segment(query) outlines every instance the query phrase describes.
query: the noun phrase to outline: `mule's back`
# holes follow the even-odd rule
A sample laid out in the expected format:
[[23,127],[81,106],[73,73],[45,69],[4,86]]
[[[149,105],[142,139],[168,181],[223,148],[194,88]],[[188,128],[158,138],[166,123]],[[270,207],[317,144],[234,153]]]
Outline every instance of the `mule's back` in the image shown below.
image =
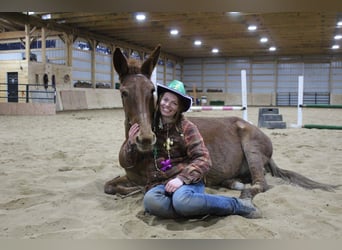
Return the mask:
[[236,178],[250,174],[243,148],[247,144],[253,144],[257,148],[261,150],[258,153],[262,154],[265,161],[269,160],[272,154],[272,145],[270,140],[260,129],[238,117],[226,117],[222,118],[210,117],[188,117],[189,120],[196,124],[203,137],[205,143],[209,150],[212,161],[212,167],[207,177],[207,181],[208,185],[219,185],[222,181],[226,181],[228,176],[231,178]]

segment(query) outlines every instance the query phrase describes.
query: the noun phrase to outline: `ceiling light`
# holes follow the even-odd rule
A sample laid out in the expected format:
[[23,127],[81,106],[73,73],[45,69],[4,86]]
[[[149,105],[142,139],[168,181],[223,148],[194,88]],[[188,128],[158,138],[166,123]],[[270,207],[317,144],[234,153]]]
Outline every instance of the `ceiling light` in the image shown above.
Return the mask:
[[274,46],[273,46],[269,48],[269,51],[276,51],[276,47]]
[[338,27],[342,26],[342,21],[339,21],[337,24],[337,26],[340,26]]
[[265,43],[268,42],[268,38],[266,37],[262,37],[260,40],[261,43]]
[[203,43],[199,40],[195,40],[194,43],[194,45],[199,46]]
[[143,14],[139,13],[141,14],[136,14],[135,18],[136,18],[137,21],[144,21],[146,19],[146,15],[144,14]]
[[337,35],[333,38],[336,40],[338,40],[342,39],[342,35]]
[[339,49],[340,48],[339,45],[334,45],[333,44],[332,49]]
[[172,29],[171,31],[170,29],[170,34],[174,36],[178,35],[179,33],[180,32],[176,29]]
[[255,31],[257,28],[257,26],[255,25],[249,25],[248,28],[249,31]]
[[235,16],[240,14],[240,12],[228,12],[229,15],[231,15]]
[[46,15],[42,15],[41,18],[42,19],[44,20],[51,19],[51,14],[44,14]]
[[216,48],[213,48],[212,51],[212,53],[218,53],[220,51]]

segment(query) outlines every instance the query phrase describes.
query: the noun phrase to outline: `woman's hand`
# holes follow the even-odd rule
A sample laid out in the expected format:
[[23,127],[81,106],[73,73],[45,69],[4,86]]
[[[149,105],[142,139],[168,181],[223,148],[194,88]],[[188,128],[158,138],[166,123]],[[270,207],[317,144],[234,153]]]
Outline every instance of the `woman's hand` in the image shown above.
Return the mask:
[[128,134],[128,140],[131,144],[135,144],[135,139],[140,129],[140,127],[138,123],[134,123],[131,127]]
[[177,177],[171,180],[166,184],[165,189],[167,192],[172,193],[176,191],[177,189],[183,185],[183,181],[181,180]]

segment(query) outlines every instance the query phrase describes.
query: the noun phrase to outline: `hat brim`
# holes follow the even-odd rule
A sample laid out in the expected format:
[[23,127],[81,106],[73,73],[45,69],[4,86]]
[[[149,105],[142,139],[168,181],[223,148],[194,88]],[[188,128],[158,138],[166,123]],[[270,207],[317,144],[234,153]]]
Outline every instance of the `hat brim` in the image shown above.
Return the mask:
[[192,99],[190,96],[184,95],[181,93],[164,85],[160,84],[157,84],[157,91],[158,97],[162,94],[166,92],[170,92],[178,96],[180,100],[183,104],[183,108],[182,112],[185,112],[189,110],[192,104]]

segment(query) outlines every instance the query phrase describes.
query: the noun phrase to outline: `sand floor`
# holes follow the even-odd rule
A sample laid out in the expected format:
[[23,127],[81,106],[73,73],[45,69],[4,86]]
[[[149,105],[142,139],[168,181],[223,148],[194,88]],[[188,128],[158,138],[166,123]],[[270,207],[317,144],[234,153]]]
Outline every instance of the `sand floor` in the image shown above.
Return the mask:
[[[66,112],[60,112],[53,116],[0,116],[0,238],[37,239],[166,239],[246,239],[342,239],[342,188],[332,192],[317,190],[308,190],[287,184],[276,178],[267,176],[268,183],[275,187],[255,197],[254,202],[263,212],[263,219],[250,220],[239,216],[211,217],[204,220],[166,220],[144,215],[141,194],[125,198],[103,194],[103,184],[108,180],[124,173],[118,162],[118,152],[124,137],[123,123],[124,115],[122,109]],[[281,168],[292,170],[324,183],[342,184],[342,130],[328,130],[288,128],[286,129],[262,129],[272,140],[274,147],[274,159]],[[304,109],[304,123],[342,125],[342,109]],[[219,111],[188,112],[186,116],[242,116],[240,111],[227,112]],[[297,123],[297,108],[280,107],[280,112],[288,125]],[[258,108],[253,107],[248,109],[249,121],[257,125]],[[208,188],[208,192],[239,196],[239,192],[223,189],[214,189]]]

